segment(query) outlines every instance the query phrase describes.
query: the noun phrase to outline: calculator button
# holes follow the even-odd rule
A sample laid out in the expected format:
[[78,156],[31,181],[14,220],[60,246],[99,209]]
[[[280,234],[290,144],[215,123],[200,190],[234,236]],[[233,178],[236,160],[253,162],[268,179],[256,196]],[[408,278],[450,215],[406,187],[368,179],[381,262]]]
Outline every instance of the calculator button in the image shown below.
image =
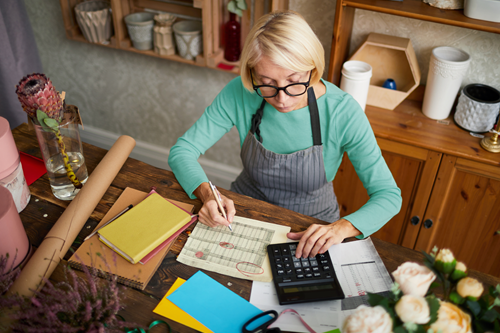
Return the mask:
[[331,278],[333,277],[328,273],[327,273],[325,277],[326,278],[330,279]]
[[282,254],[284,255],[288,255],[290,253],[289,250],[290,252],[289,248],[286,248],[286,247],[282,249]]
[[289,269],[286,270],[286,275],[289,275],[293,273],[293,270]]
[[293,256],[292,259],[294,262],[300,262],[301,259],[299,258],[295,258],[297,257]]
[[310,263],[312,267],[317,266],[318,266],[318,264],[317,260],[313,258],[314,259],[310,259]]
[[283,278],[283,282],[282,280],[283,283],[291,282],[293,281],[289,278]]
[[305,267],[309,267],[310,266],[309,261],[302,261],[302,266]]
[[281,262],[282,260],[282,258],[280,257],[276,257],[275,260],[275,262]]
[[323,270],[325,271],[329,271],[330,269],[330,267],[328,266],[323,266]]
[[308,278],[312,278],[313,275],[310,273],[308,274],[306,274],[305,277]]
[[282,258],[284,262],[289,262],[290,261],[290,257],[287,256]]
[[321,260],[320,263],[324,265],[327,265],[328,264],[328,260]]
[[277,274],[280,275],[284,275],[285,274],[284,270],[277,270]]
[[302,268],[298,268],[300,269],[296,269],[296,274],[302,274],[303,272]]
[[285,268],[290,268],[293,266],[289,263],[285,263]]
[[319,267],[313,267],[312,270],[314,272],[319,272],[320,271]]
[[296,276],[298,278],[296,279],[300,279],[304,278],[304,275],[303,274],[300,274]]
[[304,272],[307,273],[311,273],[311,268],[304,268]]
[[290,246],[289,244],[289,248],[292,250],[295,250],[296,248],[296,244],[292,244]]
[[294,257],[295,257],[296,251],[295,250],[291,250],[290,254]]
[[277,265],[276,263],[276,268],[279,269],[283,269],[283,265],[278,263]]
[[299,268],[302,267],[300,260],[299,262],[294,262],[294,266],[295,268]]
[[280,251],[279,248],[277,248],[273,249],[274,256],[275,255],[280,255]]
[[326,257],[326,255],[324,254],[318,254],[317,256],[321,259],[327,258]]
[[319,273],[315,273],[317,272],[313,273],[313,276],[315,277],[319,277],[322,275]]

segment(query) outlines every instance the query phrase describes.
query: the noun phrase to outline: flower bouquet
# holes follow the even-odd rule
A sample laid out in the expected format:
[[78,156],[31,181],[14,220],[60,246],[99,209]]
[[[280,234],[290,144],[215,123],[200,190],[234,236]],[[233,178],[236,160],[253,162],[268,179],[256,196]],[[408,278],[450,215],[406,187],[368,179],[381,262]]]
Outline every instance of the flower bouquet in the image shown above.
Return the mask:
[[[475,279],[467,276],[467,269],[464,263],[457,261],[449,249],[440,249],[434,248],[430,254],[424,253],[424,265],[411,262],[405,262],[392,273],[395,281],[389,296],[385,297],[378,294],[369,294],[369,302],[372,307],[362,306],[358,307],[355,312],[346,318],[344,322],[342,332],[347,333],[373,332],[382,333],[461,333],[474,332],[478,333],[489,332],[500,333],[500,313],[496,310],[500,308],[500,285],[491,288],[485,294],[483,285]],[[442,288],[443,299],[439,299],[432,291],[436,287]]]
[[48,174],[53,193],[58,198],[64,200],[72,200],[87,179],[88,175],[83,156],[78,126],[79,113],[76,107],[64,104],[64,98],[55,89],[51,81],[43,74],[34,73],[21,79],[16,88],[16,93],[23,109],[28,115],[34,125],[37,137]]

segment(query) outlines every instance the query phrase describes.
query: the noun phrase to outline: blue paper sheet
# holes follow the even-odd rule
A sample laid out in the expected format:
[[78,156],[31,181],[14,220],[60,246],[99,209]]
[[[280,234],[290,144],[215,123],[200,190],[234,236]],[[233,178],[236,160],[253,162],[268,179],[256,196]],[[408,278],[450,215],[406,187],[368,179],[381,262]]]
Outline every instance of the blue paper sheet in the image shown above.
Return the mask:
[[[216,333],[222,332],[227,333],[241,333],[243,325],[249,320],[262,312],[262,311],[238,295],[200,271],[198,271],[167,298],[176,305],[211,330]],[[264,322],[271,317],[266,315],[260,322]]]

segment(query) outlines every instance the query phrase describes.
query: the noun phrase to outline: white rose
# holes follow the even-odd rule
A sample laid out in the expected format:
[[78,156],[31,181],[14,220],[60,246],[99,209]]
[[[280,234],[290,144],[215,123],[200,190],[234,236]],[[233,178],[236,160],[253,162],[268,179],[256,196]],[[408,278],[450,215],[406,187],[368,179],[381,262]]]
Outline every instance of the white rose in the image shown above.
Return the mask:
[[399,285],[404,295],[425,296],[432,282],[435,280],[436,276],[431,270],[424,266],[411,262],[405,262],[396,269],[392,274],[395,280]]
[[442,261],[444,263],[450,263],[454,261],[452,260],[455,260],[453,253],[448,249],[441,249],[438,253],[436,257],[436,260]]
[[362,305],[356,309],[354,313],[347,317],[343,325],[342,332],[345,333],[391,333],[393,324],[390,316],[382,306],[368,307]]
[[460,280],[457,285],[457,291],[460,296],[464,298],[467,297],[472,297],[476,299],[480,297],[482,294],[484,290],[483,285],[477,280],[473,278],[469,277],[465,277]]
[[461,271],[463,272],[467,272],[467,268],[465,264],[462,262],[457,262],[456,267],[455,265],[455,270]]
[[427,302],[424,297],[409,295],[403,295],[395,306],[395,310],[400,319],[405,323],[409,323],[424,324],[428,323],[430,319],[430,310]]
[[470,316],[462,311],[458,307],[453,304],[446,302],[440,302],[440,307],[438,311],[438,317],[437,321],[432,324],[429,328],[434,332],[438,332],[440,329],[442,333],[472,333]]

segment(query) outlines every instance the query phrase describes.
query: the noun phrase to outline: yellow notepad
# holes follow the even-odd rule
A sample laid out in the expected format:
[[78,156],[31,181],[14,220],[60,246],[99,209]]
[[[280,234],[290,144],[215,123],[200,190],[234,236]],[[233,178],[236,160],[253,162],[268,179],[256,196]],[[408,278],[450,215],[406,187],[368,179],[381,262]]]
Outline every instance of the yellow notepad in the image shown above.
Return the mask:
[[98,231],[99,237],[101,241],[127,260],[134,264],[138,262],[145,256],[187,223],[191,221],[191,215],[163,198],[158,193],[153,193],[127,212],[108,225]]

